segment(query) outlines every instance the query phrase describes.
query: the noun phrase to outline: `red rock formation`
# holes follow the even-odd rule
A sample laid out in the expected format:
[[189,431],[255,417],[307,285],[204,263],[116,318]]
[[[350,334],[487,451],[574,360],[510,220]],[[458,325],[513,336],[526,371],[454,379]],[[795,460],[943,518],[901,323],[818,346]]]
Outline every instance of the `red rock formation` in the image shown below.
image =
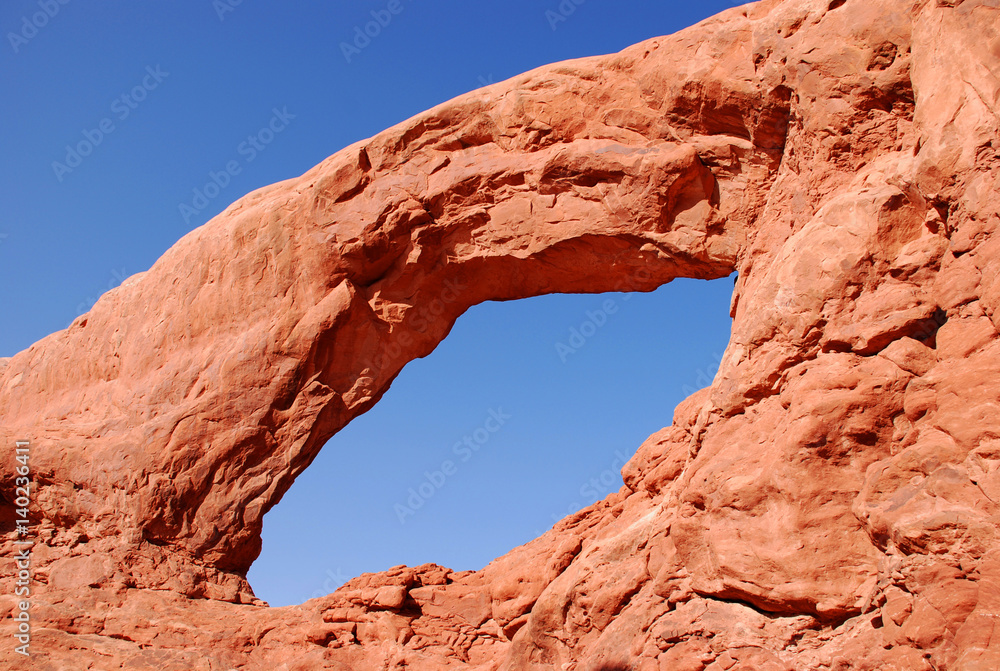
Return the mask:
[[[458,98],[340,152],[302,176],[252,193],[179,242],[150,269],[105,295],[88,315],[0,365],[0,443],[30,438],[39,541],[34,550],[34,668],[659,670],[704,669],[1000,669],[1000,336],[1000,43],[997,1],[788,0],[737,7],[676,35],[646,41],[615,55],[556,64]],[[624,470],[625,488],[476,572],[457,573],[432,565],[363,575],[326,597],[274,610],[254,598],[243,576],[260,549],[261,520],[332,434],[377,401],[406,362],[430,352],[471,304],[549,293],[652,289],[676,277],[717,278],[736,270],[733,334],[716,380],[677,407],[672,424],[648,439]],[[3,451],[4,556],[13,556],[14,453]],[[15,610],[14,581],[6,571],[0,581],[1,614]],[[8,645],[0,660],[22,663]]]

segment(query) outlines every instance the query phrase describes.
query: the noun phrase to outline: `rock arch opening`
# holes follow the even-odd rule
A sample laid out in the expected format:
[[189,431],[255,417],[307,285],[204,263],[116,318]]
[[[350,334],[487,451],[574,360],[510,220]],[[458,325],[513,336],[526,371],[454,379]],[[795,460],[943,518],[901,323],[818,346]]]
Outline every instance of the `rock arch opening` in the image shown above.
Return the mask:
[[[732,279],[674,281],[650,293],[564,294],[475,306],[462,316],[444,341],[428,357],[410,362],[381,401],[334,436],[285,497],[264,519],[263,550],[247,576],[257,596],[275,607],[324,596],[358,573],[431,562],[457,570],[476,570],[515,547],[540,535],[558,521],[620,489],[622,466],[649,435],[670,424],[674,406],[695,390],[709,384],[729,339]],[[296,571],[286,570],[289,552],[296,557]]]
[[[253,603],[244,577],[260,550],[262,518],[338,430],[373,406],[408,362],[431,353],[469,306],[551,294],[650,291],[676,278],[714,279],[732,274],[778,163],[790,99],[766,87],[731,92],[736,105],[727,109],[729,136],[696,115],[652,42],[617,55],[615,71],[632,69],[627,77],[604,81],[604,58],[582,59],[569,66],[550,67],[468,94],[340,151],[300,177],[250,193],[172,247],[152,268],[105,295],[89,313],[44,343],[45,358],[15,357],[1,373],[20,389],[0,400],[38,396],[39,408],[9,432],[51,426],[60,447],[43,457],[41,466],[61,475],[50,499],[85,500],[81,506],[46,514],[107,543],[107,553],[142,556],[150,565],[130,581],[137,587],[173,589],[189,597]],[[733,89],[733,72],[699,75],[722,91]],[[86,350],[88,363],[67,374],[58,362],[71,359]],[[734,32],[716,46],[726,53],[743,38]],[[649,112],[621,114],[624,99]],[[78,399],[67,415],[65,398]]]

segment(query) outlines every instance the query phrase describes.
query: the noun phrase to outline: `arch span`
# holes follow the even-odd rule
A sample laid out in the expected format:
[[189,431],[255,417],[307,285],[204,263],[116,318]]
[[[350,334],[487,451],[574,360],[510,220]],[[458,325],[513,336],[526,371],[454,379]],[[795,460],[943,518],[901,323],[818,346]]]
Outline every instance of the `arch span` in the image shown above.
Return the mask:
[[[608,56],[557,64],[456,99],[340,152],[304,175],[248,195],[173,247],[148,273],[129,279],[71,326],[0,364],[0,444],[30,436],[44,546],[35,568],[46,576],[48,654],[68,666],[110,655],[139,664],[192,668],[190,647],[203,667],[278,666],[294,654],[298,668],[591,668],[640,660],[642,670],[717,660],[725,668],[815,668],[863,659],[874,668],[995,667],[995,588],[1000,582],[997,482],[1000,428],[999,137],[1000,64],[994,0],[939,2],[768,0],[725,12],[686,31]],[[405,362],[430,352],[462,311],[479,302],[557,292],[649,290],[676,277],[721,277],[736,269],[733,334],[714,384],[678,405],[671,425],[649,437],[622,471],[625,488],[476,572],[459,574],[431,565],[363,576],[330,596],[285,609],[259,609],[242,576],[259,549],[260,520],[333,432],[377,401]],[[8,450],[0,477],[6,492],[13,489],[14,455]],[[158,613],[166,624],[150,628],[135,613]]]
[[[255,594],[273,606],[296,604],[326,595],[351,577],[401,564],[439,563],[454,570],[479,569],[508,550],[542,534],[560,520],[621,489],[621,469],[645,438],[663,426],[665,414],[692,392],[711,383],[733,325],[728,313],[734,283],[732,278],[714,280],[677,280],[650,293],[562,294],[477,305],[460,317],[445,340],[426,358],[408,363],[376,406],[338,432],[263,521],[262,550],[247,575]],[[295,571],[287,571],[288,548],[295,548]]]
[[[674,58],[654,40],[615,56],[615,66],[629,75],[607,79],[608,58],[593,58],[541,69],[448,102],[366,141],[347,147],[302,176],[251,193],[175,245],[147,272],[129,279],[68,328],[14,359],[4,373],[20,377],[21,397],[39,399],[33,430],[53,434],[61,448],[40,458],[67,483],[52,488],[80,485],[91,502],[63,515],[68,519],[124,534],[135,542],[168,548],[224,573],[243,575],[259,551],[261,519],[332,434],[377,401],[406,362],[429,353],[470,305],[558,292],[649,291],[677,277],[717,278],[734,272],[744,232],[778,162],[789,97],[764,85],[734,90],[730,73],[711,80],[734,100],[722,130],[714,118],[691,117],[687,98],[670,99],[676,88],[664,60]],[[87,352],[85,361],[67,372],[60,361],[71,352]],[[743,38],[735,32],[714,47],[725,50]],[[708,165],[726,155],[727,165]]]

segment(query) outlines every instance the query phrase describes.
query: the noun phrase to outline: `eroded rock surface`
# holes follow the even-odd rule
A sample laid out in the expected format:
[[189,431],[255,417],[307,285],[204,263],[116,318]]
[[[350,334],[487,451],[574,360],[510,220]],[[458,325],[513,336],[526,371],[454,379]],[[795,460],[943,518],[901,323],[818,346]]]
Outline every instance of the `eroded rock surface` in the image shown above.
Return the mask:
[[[995,1],[785,0],[735,8],[678,34],[638,44],[618,54],[556,64],[458,98],[339,152],[302,176],[250,194],[175,245],[152,268],[105,295],[86,316],[0,365],[0,443],[30,438],[40,539],[34,550],[33,669],[357,669],[611,670],[1000,669],[1000,238],[1000,9]],[[467,308],[480,302],[558,292],[648,291],[677,277],[716,278],[737,271],[732,337],[714,383],[677,407],[671,425],[650,437],[624,469],[624,488],[474,573],[430,565],[362,575],[329,596],[275,610],[255,599],[243,576],[260,549],[261,520],[332,434],[375,403],[407,362],[430,352]],[[13,556],[13,450],[3,449],[4,556]],[[16,607],[10,571],[0,579],[0,615]],[[0,660],[22,663],[7,645]]]

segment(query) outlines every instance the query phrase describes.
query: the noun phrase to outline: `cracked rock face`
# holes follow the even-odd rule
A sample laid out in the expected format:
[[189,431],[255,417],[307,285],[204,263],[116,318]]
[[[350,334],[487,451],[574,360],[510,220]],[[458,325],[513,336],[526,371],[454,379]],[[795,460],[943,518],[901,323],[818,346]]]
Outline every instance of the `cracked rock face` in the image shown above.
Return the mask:
[[[638,44],[618,54],[554,64],[455,99],[334,155],[302,176],[253,192],[177,243],[149,271],[127,280],[67,329],[0,363],[0,442],[31,439],[38,540],[34,550],[33,661],[37,669],[355,669],[611,670],[1000,669],[1000,211],[1000,9],[995,1],[786,0],[737,7],[680,33]],[[435,564],[362,575],[323,599],[272,610],[253,596],[244,575],[260,549],[261,520],[332,434],[376,403],[406,362],[431,352],[466,308],[481,302],[559,292],[649,291],[677,277],[716,278],[739,272],[732,301],[733,333],[714,383],[683,402],[623,469],[624,488],[476,572],[456,573]],[[3,450],[3,556],[15,556],[13,450]],[[11,572],[0,578],[0,609],[5,617],[17,606]],[[9,644],[0,659],[21,664]]]

